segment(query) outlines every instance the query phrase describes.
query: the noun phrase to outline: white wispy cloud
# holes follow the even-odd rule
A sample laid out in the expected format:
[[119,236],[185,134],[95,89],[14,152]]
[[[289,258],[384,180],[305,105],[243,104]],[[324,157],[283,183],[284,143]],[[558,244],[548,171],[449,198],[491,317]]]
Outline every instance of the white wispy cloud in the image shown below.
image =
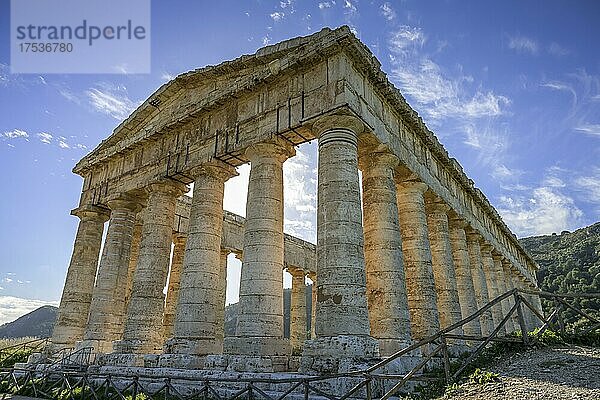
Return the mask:
[[45,132],[41,132],[43,133],[38,133],[37,135],[41,142],[48,144],[52,144],[51,143],[53,139],[53,135],[50,134]]
[[393,20],[396,16],[396,14],[394,10],[389,2],[385,2],[385,3],[381,5],[380,10],[385,19],[389,20],[389,21]]
[[336,4],[335,1],[324,1],[326,2],[322,2],[318,3],[319,10],[320,9],[326,9],[330,8]]
[[347,13],[353,14],[357,12],[357,8],[353,3],[351,0],[344,0],[344,10],[345,8]]
[[28,299],[9,296],[0,296],[0,324],[10,322],[36,309],[45,305],[49,305],[58,306],[59,301],[48,301]]
[[102,83],[97,86],[98,87],[91,88],[85,91],[90,105],[97,111],[108,115],[118,120],[121,120],[125,118],[135,109],[139,102],[135,102],[128,97],[127,89],[123,86],[116,86]]
[[565,230],[571,230],[581,225],[583,213],[576,205],[572,197],[566,194],[558,188],[541,186],[534,189],[529,195],[509,196],[501,196],[498,211],[509,226],[519,237],[548,234]]
[[29,135],[26,131],[19,129],[14,129],[12,130],[3,132],[3,136],[7,139],[19,139],[19,138],[23,139],[28,140],[29,136]]
[[508,46],[509,48],[521,53],[528,53],[534,55],[538,54],[539,47],[538,42],[531,38],[525,36],[519,35],[509,37],[509,41]]
[[405,55],[408,50],[414,51],[417,49],[422,47],[425,42],[426,38],[423,32],[420,28],[403,25],[393,33],[390,42],[390,51],[396,54]]
[[576,126],[574,129],[579,132],[589,135],[600,137],[600,124],[584,124],[582,125]]
[[598,213],[600,214],[600,167],[592,167],[588,173],[575,179],[574,183],[575,189],[579,192],[581,197],[586,201],[592,203]]

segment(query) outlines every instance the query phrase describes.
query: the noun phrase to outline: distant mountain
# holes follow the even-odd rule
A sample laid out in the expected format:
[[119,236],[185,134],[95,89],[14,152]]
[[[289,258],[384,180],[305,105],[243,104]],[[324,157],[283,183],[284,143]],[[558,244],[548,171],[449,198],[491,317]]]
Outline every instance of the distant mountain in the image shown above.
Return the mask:
[[46,338],[51,336],[56,318],[58,308],[53,306],[43,306],[13,321],[0,326],[0,338],[9,338],[32,337]]
[[[532,237],[520,239],[521,242],[540,266],[537,276],[541,289],[550,292],[600,293],[600,221],[590,226],[572,232],[564,231],[559,234]],[[589,310],[600,311],[600,302],[592,299],[584,299],[577,302],[579,306]]]

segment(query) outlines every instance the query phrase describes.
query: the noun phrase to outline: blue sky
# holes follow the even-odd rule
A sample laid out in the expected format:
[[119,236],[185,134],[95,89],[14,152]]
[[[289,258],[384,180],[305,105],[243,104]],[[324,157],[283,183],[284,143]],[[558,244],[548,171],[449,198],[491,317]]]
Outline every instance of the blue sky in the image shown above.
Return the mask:
[[[228,60],[291,37],[313,33],[325,26],[334,27],[347,24],[381,61],[385,72],[489,199],[517,235],[526,236],[571,230],[600,220],[600,24],[600,2],[596,1],[368,1],[364,0],[308,1],[152,1],[152,66],[150,74],[94,75],[12,75],[9,66],[9,1],[0,0],[0,111],[0,188],[0,323],[42,304],[59,300],[78,222],[68,211],[77,206],[82,181],[70,169],[156,88],[179,73]],[[286,231],[315,241],[316,151],[314,144],[299,147],[298,156],[285,163]],[[239,177],[227,183],[225,208],[243,215],[248,168],[242,166]],[[236,300],[232,283],[228,301]]]

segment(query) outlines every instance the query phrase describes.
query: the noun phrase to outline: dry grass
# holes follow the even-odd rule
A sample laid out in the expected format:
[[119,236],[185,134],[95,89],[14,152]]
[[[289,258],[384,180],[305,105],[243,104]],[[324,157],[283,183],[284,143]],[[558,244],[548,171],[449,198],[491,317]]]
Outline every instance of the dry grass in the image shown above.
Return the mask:
[[17,345],[38,339],[35,337],[23,337],[21,338],[6,338],[0,339],[0,349],[1,349]]

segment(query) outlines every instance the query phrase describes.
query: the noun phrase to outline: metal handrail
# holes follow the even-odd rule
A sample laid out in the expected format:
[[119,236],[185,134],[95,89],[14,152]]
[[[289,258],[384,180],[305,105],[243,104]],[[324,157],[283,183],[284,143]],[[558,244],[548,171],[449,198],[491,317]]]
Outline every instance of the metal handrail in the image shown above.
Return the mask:
[[[554,297],[567,302],[574,295],[564,296],[526,290],[513,289],[491,301],[472,315],[448,327],[429,337],[403,349],[369,368],[363,370],[322,376],[277,377],[269,378],[247,377],[214,377],[199,379],[190,377],[162,378],[150,375],[118,375],[92,374],[85,372],[51,371],[39,371],[16,369],[11,369],[0,372],[0,383],[17,392],[25,394],[30,392],[38,397],[53,398],[58,397],[57,390],[68,393],[67,398],[75,399],[74,390],[81,390],[90,394],[86,398],[100,398],[101,394],[111,393],[110,398],[123,398],[127,395],[143,394],[151,398],[170,398],[185,400],[190,396],[183,396],[178,389],[183,385],[189,385],[198,389],[197,395],[202,395],[206,398],[224,398],[231,399],[243,396],[252,399],[268,399],[272,398],[285,399],[302,394],[306,400],[315,395],[333,399],[345,399],[355,396],[370,399],[388,399],[410,381],[434,380],[418,373],[435,357],[443,356],[444,377],[440,379],[448,383],[455,381],[477,357],[491,341],[498,339],[498,334],[506,322],[516,313],[522,335],[518,340],[525,345],[534,343],[548,327],[554,325],[556,317],[560,312],[553,312],[548,319],[539,313],[532,313],[544,323],[534,336],[528,333],[523,316],[523,307],[529,308],[532,312],[536,309],[520,294],[531,294]],[[515,303],[489,336],[476,337],[450,333],[455,329],[471,321],[502,301],[512,296]],[[426,345],[433,349],[412,370],[403,375],[384,374],[375,372],[402,355]],[[465,362],[452,374],[450,366],[446,339],[458,339],[482,341]],[[354,386],[343,394],[331,393],[318,384],[344,377],[356,379]],[[290,385],[280,390],[275,398],[271,396],[263,384]],[[217,385],[229,385],[229,391],[237,391],[228,397],[218,393]],[[384,394],[379,391],[376,382],[385,382],[393,384]],[[569,308],[557,300],[557,308]],[[592,316],[592,322],[597,320]],[[600,329],[598,323],[595,329]]]

